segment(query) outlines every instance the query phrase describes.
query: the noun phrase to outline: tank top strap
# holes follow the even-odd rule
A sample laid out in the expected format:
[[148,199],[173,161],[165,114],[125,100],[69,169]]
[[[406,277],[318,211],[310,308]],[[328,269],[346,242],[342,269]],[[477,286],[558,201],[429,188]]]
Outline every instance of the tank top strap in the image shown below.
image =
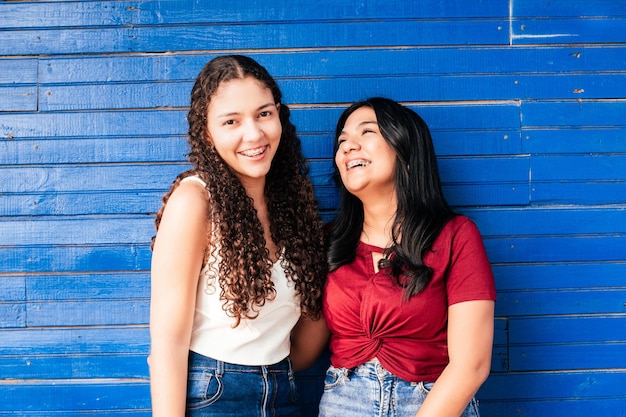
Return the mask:
[[205,182],[197,176],[195,175],[187,177],[186,177],[181,180],[181,183],[189,181],[194,181],[199,183],[204,187],[206,188],[206,182]]

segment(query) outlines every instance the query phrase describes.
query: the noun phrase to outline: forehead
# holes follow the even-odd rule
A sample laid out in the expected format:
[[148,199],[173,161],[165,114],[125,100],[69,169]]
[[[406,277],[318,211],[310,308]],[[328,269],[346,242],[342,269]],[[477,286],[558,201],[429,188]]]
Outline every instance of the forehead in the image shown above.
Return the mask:
[[225,106],[230,107],[239,107],[244,108],[248,106],[257,106],[260,104],[274,103],[273,95],[270,89],[262,82],[252,77],[246,77],[242,79],[233,79],[228,81],[222,82],[213,95],[209,103],[209,111],[221,108]]
[[372,108],[367,106],[363,106],[354,111],[346,120],[343,128],[355,128],[362,124],[369,123],[377,123],[377,120],[375,112]]

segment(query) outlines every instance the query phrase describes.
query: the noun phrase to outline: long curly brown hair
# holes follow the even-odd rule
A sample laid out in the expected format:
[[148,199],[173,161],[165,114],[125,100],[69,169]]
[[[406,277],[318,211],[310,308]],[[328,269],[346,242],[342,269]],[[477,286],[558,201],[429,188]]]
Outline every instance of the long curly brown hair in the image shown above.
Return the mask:
[[225,302],[223,307],[228,314],[235,318],[237,326],[242,318],[256,318],[259,307],[276,296],[276,291],[271,278],[272,263],[265,242],[264,234],[252,202],[238,178],[218,154],[211,141],[207,126],[207,114],[209,102],[221,84],[230,80],[253,76],[271,90],[275,103],[280,104],[279,115],[282,128],[280,143],[266,178],[265,194],[269,214],[271,238],[282,253],[281,264],[300,297],[302,314],[317,319],[321,311],[321,294],[327,270],[324,247],[323,224],[318,209],[312,185],[308,177],[308,169],[294,125],[290,122],[290,110],[282,101],[282,94],[275,81],[263,66],[247,56],[230,55],[216,58],[207,63],[198,76],[191,92],[191,103],[187,118],[189,123],[188,138],[191,149],[188,158],[195,168],[180,174],[164,197],[162,205],[156,216],[155,225],[158,230],[164,208],[171,194],[186,176],[196,175],[206,182],[210,202],[207,217],[211,219],[213,226],[209,233],[220,238],[219,245],[211,245],[213,252],[218,251],[221,261],[215,270],[215,254],[206,250],[205,260],[211,269],[218,272],[215,278],[219,284],[220,296]]

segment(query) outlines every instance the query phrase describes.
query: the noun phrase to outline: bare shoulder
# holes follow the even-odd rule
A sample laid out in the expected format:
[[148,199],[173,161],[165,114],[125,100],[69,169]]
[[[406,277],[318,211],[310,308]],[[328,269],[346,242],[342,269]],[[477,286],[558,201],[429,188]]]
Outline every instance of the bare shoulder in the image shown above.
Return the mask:
[[173,192],[167,202],[164,213],[164,217],[169,217],[174,216],[189,220],[205,220],[209,205],[209,200],[207,191],[202,184],[196,181],[186,181],[181,183]]
[[175,250],[177,246],[183,247],[200,245],[206,237],[209,224],[209,200],[207,190],[199,183],[195,181],[184,181],[171,194],[164,208],[157,233],[155,246],[166,246],[171,250]]

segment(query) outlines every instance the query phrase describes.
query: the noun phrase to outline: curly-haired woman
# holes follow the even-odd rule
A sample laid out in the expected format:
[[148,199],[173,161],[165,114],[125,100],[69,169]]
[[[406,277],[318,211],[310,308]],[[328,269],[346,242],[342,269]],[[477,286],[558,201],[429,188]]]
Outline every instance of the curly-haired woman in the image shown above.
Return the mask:
[[180,174],[163,200],[163,205],[156,217],[157,234],[153,240],[150,327],[151,338],[150,369],[153,413],[154,417],[243,415],[248,416],[298,416],[293,371],[308,367],[325,344],[327,331],[321,314],[321,296],[326,270],[322,224],[299,141],[277,84],[264,67],[249,57],[232,55],[218,57],[209,62],[200,73],[191,92],[191,105],[188,115],[191,170]]

